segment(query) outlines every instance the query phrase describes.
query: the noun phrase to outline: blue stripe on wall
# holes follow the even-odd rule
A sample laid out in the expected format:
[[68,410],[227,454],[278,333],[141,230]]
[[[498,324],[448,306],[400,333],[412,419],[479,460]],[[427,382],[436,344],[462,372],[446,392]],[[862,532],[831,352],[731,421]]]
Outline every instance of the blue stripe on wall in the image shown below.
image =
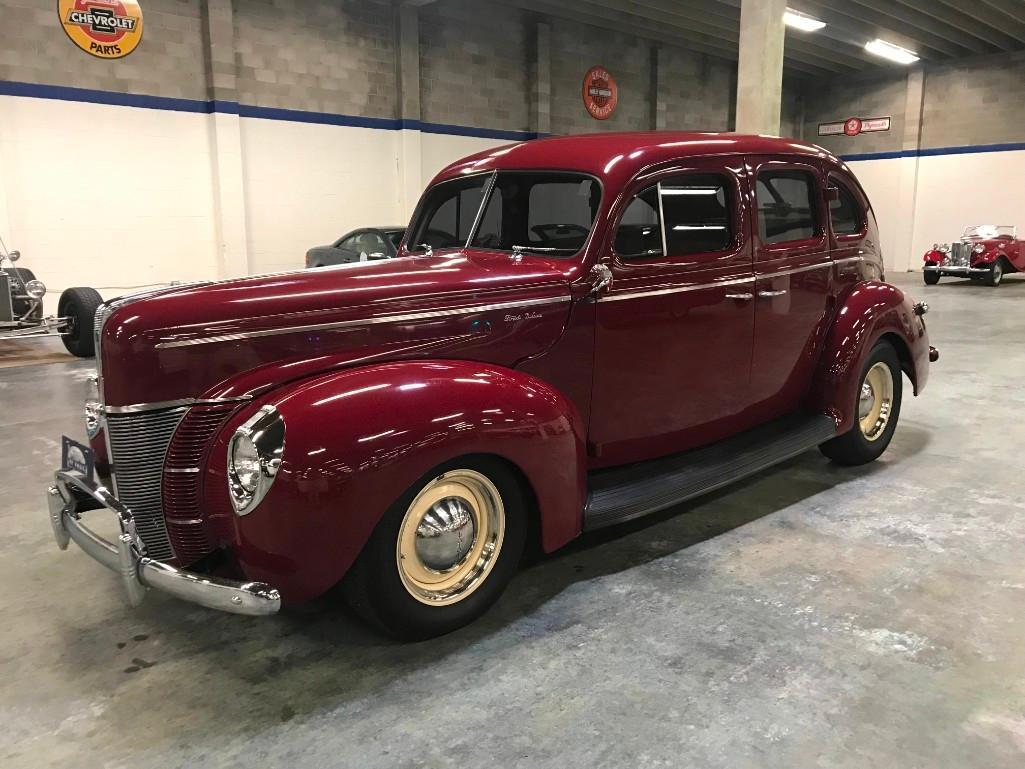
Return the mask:
[[853,154],[846,154],[838,156],[845,161],[855,161],[889,159],[905,157],[920,157],[1000,152],[1025,150],[1025,142],[1014,142],[979,145],[971,145],[896,151]]
[[[516,141],[533,139],[546,135],[531,132],[484,128],[401,119],[368,117],[257,106],[217,100],[209,101],[113,92],[108,91],[0,80],[0,95],[20,96],[56,100],[208,114],[216,113],[236,114],[242,117],[316,124],[389,130],[419,130],[425,133]],[[1025,142],[1015,142],[968,146],[960,146],[884,152],[844,154],[838,157],[846,161],[856,161],[1013,151],[1025,150]]]
[[0,81],[0,95],[18,96],[66,101],[207,114],[217,113],[236,114],[242,117],[303,123],[390,130],[419,130],[425,133],[517,141],[538,138],[539,134],[531,132],[484,128],[410,120],[358,116],[248,105],[225,101],[209,101],[122,93],[72,87],[25,83],[12,81]]

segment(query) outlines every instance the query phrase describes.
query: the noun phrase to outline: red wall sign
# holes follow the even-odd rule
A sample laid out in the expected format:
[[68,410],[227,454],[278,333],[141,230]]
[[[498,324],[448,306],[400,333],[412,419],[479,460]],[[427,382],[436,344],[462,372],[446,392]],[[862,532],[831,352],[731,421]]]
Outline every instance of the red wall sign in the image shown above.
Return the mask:
[[594,66],[585,74],[582,89],[582,95],[585,108],[592,117],[598,120],[604,120],[610,117],[614,111],[618,102],[618,88],[612,75],[603,66]]

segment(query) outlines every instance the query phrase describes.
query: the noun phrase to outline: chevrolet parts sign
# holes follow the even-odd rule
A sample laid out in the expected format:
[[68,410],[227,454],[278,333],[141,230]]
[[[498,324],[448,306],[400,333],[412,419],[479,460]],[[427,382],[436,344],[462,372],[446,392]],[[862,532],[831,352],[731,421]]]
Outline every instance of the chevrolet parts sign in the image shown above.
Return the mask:
[[124,57],[131,53],[141,41],[143,29],[143,18],[141,8],[136,0],[59,0],[58,5],[59,16],[64,30],[71,40],[84,51],[100,58],[113,59]]

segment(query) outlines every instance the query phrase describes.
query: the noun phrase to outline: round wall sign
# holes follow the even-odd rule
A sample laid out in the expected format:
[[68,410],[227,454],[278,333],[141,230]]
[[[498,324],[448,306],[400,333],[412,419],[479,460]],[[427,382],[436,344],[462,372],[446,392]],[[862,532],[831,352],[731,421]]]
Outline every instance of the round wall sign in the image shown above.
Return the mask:
[[853,116],[844,122],[844,133],[848,136],[856,136],[862,131],[862,120]]
[[141,41],[143,30],[143,18],[141,9],[137,0],[58,0],[58,10],[62,27],[71,40],[80,48],[90,54],[101,58],[114,59],[126,56],[134,50]]
[[603,66],[594,66],[586,73],[583,81],[582,94],[585,108],[592,117],[598,120],[604,120],[610,117],[614,111],[618,102],[618,88],[612,75]]

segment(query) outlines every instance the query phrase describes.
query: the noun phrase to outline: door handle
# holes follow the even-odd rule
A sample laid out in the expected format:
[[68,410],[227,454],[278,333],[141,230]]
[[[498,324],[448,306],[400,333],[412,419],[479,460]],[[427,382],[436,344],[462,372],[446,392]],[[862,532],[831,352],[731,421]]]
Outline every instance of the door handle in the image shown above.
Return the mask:
[[754,298],[753,294],[749,293],[729,293],[725,294],[725,298],[731,300],[749,301]]
[[764,298],[769,298],[782,296],[787,294],[787,290],[763,290],[758,292],[758,296]]

